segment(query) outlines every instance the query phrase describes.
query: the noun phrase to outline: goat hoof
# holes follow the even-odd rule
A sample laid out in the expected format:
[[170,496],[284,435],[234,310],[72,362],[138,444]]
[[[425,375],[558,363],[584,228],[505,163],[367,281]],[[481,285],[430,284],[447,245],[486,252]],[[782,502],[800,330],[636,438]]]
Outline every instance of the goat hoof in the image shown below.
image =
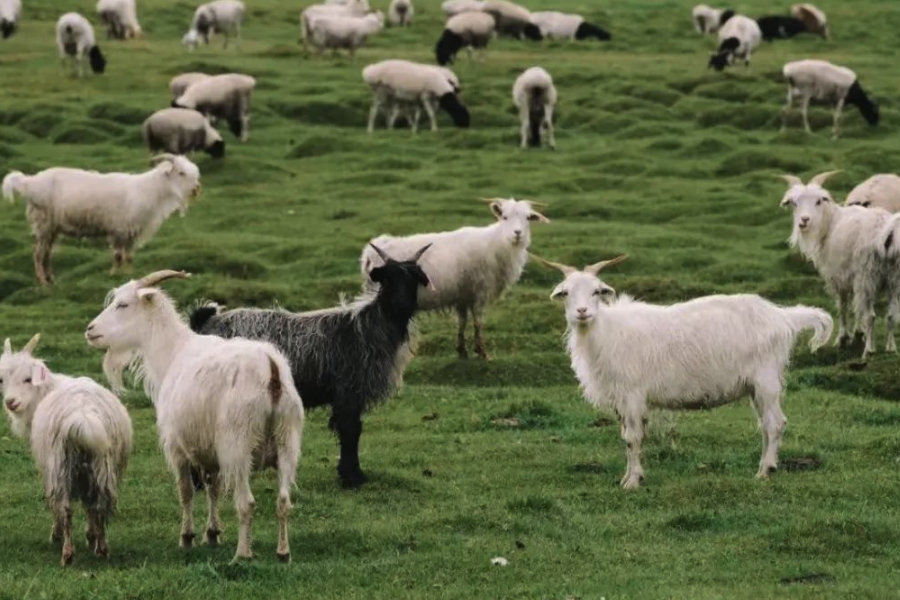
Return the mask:
[[285,563],[289,563],[291,560],[291,556],[290,552],[285,552],[287,553],[276,553],[276,556],[279,562]]
[[193,541],[196,535],[192,532],[190,533],[185,533],[181,534],[180,547],[187,549],[191,549],[193,545]]
[[623,489],[630,490],[639,489],[640,485],[641,477],[632,477],[625,481],[623,485],[622,484]]
[[219,543],[219,538],[221,534],[221,530],[211,529],[207,529],[205,534],[206,544],[211,547],[216,547]]

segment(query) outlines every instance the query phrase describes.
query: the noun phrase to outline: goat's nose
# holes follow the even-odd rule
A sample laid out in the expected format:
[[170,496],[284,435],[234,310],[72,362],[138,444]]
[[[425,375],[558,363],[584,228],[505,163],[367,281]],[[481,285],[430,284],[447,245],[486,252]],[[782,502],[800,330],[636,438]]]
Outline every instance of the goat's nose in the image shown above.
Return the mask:
[[92,321],[87,327],[87,331],[89,332],[93,330],[95,325],[94,324]]
[[800,218],[800,222],[802,223],[806,223],[809,221],[809,217],[807,216],[803,216]]
[[576,309],[579,314],[584,314],[587,312],[587,308],[585,307],[580,307]]
[[514,235],[517,237],[520,237],[522,234],[522,230],[517,229],[517,230],[514,231]]
[[5,403],[7,407],[10,411],[14,411],[17,407],[17,403],[14,398],[7,398]]

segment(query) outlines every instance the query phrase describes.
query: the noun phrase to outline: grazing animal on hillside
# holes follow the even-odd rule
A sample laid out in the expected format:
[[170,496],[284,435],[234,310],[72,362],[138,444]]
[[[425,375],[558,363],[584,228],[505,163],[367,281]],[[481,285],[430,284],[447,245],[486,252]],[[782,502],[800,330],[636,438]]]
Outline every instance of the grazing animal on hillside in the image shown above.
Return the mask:
[[542,142],[542,131],[546,131],[547,144],[550,148],[555,149],[555,139],[553,119],[553,113],[557,100],[557,90],[549,73],[540,67],[532,67],[523,72],[515,81],[512,92],[513,101],[519,111],[521,135],[520,145],[523,149],[529,146],[540,147]]
[[340,49],[348,50],[350,57],[354,56],[356,50],[366,44],[369,37],[382,29],[384,24],[384,14],[378,11],[363,16],[316,14],[307,18],[309,36],[306,41],[316,49],[319,54],[329,48],[334,55]]
[[543,37],[538,26],[532,22],[530,11],[521,6],[507,0],[486,0],[482,7],[482,11],[492,16],[496,22],[496,30],[498,35],[512,37],[518,39],[528,39],[534,41],[541,41]]
[[762,38],[762,33],[757,22],[743,15],[735,15],[725,21],[718,31],[719,45],[718,51],[711,56],[708,66],[718,71],[723,71],[725,67],[733,64],[738,60],[743,60],[745,66],[749,68],[752,53],[759,45]]
[[186,88],[183,94],[172,101],[172,108],[186,108],[196,110],[212,120],[213,118],[225,120],[228,124],[230,131],[244,143],[249,139],[250,101],[256,82],[255,78],[242,74],[231,73],[202,78]]
[[207,74],[198,72],[187,72],[174,77],[170,80],[169,88],[171,92],[173,100],[175,100],[183,94],[189,86],[200,81],[211,77]]
[[217,505],[220,493],[232,492],[239,521],[238,540],[235,560],[251,558],[254,499],[250,485],[252,470],[276,468],[278,484],[276,510],[278,535],[277,556],[282,561],[290,560],[288,521],[291,510],[290,491],[296,479],[305,414],[285,357],[271,344],[243,339],[226,340],[216,336],[196,335],[180,317],[171,299],[156,285],[168,279],[189,277],[185,272],[160,271],[122,285],[111,292],[105,309],[88,325],[84,335],[91,346],[106,350],[102,368],[115,390],[121,388],[123,371],[129,367],[143,374],[145,391],[154,404],[160,444],[171,472],[175,475],[183,513],[179,546],[190,548],[194,541],[192,473],[199,472],[207,489],[209,510],[205,541],[211,546],[218,545],[221,529]]
[[135,0],[100,0],[97,4],[97,10],[100,20],[107,28],[107,38],[120,39],[120,40],[140,37],[144,34],[138,22]]
[[849,206],[859,205],[865,208],[880,208],[891,213],[900,213],[900,177],[894,174],[876,174],[853,188],[846,198],[844,205]]
[[132,264],[133,250],[151,239],[165,220],[174,212],[186,213],[189,199],[198,196],[200,189],[200,172],[195,164],[181,156],[162,155],[155,159],[156,165],[150,170],[141,174],[107,173],[60,167],[49,168],[31,176],[15,171],[8,173],[2,181],[2,195],[12,202],[18,195],[26,200],[26,214],[35,237],[34,260],[37,279],[42,285],[53,281],[50,259],[52,248],[60,235],[79,237],[107,237],[114,252],[113,272],[120,267]]
[[0,0],[0,33],[3,39],[7,39],[14,34],[18,27],[18,24],[21,17],[21,0]]
[[189,31],[182,37],[182,43],[188,46],[191,51],[195,50],[201,40],[208,45],[210,35],[218,33],[224,36],[223,48],[227,48],[230,38],[235,37],[236,46],[240,47],[241,28],[245,11],[244,3],[238,0],[216,0],[200,5],[195,11]]
[[785,39],[793,37],[801,33],[808,31],[806,25],[802,20],[793,17],[777,16],[765,16],[757,19],[757,23],[761,31],[763,40],[770,41],[777,39]]
[[447,65],[453,63],[459,50],[465,47],[471,61],[473,49],[480,50],[480,58],[484,58],[484,51],[490,42],[495,36],[496,22],[489,14],[482,12],[464,12],[449,18],[435,48],[436,59],[439,65]]
[[417,263],[431,244],[418,247],[408,260],[396,261],[379,249],[373,247],[384,263],[367,273],[378,290],[362,296],[352,303],[324,310],[296,314],[281,310],[239,309],[221,312],[214,306],[200,306],[191,316],[191,326],[196,332],[229,338],[240,337],[269,341],[282,350],[290,362],[293,376],[306,408],[328,405],[332,410],[330,426],[339,438],[341,450],[338,474],[345,487],[357,487],[368,481],[359,464],[359,442],[362,431],[361,415],[370,408],[388,399],[401,385],[403,372],[411,357],[410,334],[417,308],[417,289],[430,286],[430,278]]
[[225,152],[225,144],[221,136],[203,115],[195,110],[178,108],[167,108],[156,112],[145,120],[142,129],[144,141],[151,153],[187,154],[196,151],[204,151],[214,158],[222,158]]
[[324,5],[327,6],[335,6],[346,7],[353,11],[355,14],[362,15],[368,13],[371,9],[368,0],[325,0]]
[[543,37],[550,39],[583,40],[592,38],[605,41],[611,39],[611,34],[602,28],[586,21],[581,15],[564,13],[556,11],[531,12],[532,22],[538,26]]
[[[483,316],[486,308],[519,280],[527,260],[527,250],[531,241],[530,224],[534,222],[549,223],[548,219],[533,208],[540,204],[525,200],[492,198],[485,199],[496,219],[496,223],[481,227],[465,227],[455,230],[399,237],[387,235],[380,236],[369,242],[395,257],[412,257],[417,249],[426,244],[434,246],[422,262],[435,287],[419,290],[419,309],[424,310],[455,310],[458,317],[457,351],[460,358],[468,357],[465,339],[465,332],[468,316],[472,316],[474,326],[475,352],[485,360],[489,357],[483,338]],[[369,273],[383,263],[383,258],[368,245],[361,254],[360,264],[365,286],[371,285]]]
[[4,406],[15,434],[29,439],[33,456],[43,481],[44,496],[53,515],[52,542],[62,542],[61,565],[72,565],[75,551],[72,536],[73,503],[82,502],[87,518],[85,535],[89,548],[100,558],[107,558],[109,554],[106,532],[108,521],[115,510],[119,484],[124,474],[132,446],[132,426],[128,413],[117,397],[87,377],[74,378],[52,372],[32,353],[41,336],[35,335],[19,352],[13,352],[9,338],[5,341],[0,360],[0,387],[4,400]]
[[808,118],[808,110],[811,99],[829,103],[834,107],[833,120],[833,138],[840,136],[840,118],[844,105],[855,105],[870,126],[876,126],[880,120],[880,111],[877,103],[868,96],[861,86],[855,73],[848,68],[835,65],[826,61],[809,59],[786,63],[783,68],[783,74],[788,86],[786,103],[782,111],[782,132],[786,129],[788,116],[795,100],[799,98],[801,102],[801,112],[805,130],[811,134]]
[[805,186],[798,176],[784,175],[789,187],[781,201],[781,207],[792,207],[794,220],[790,244],[812,262],[825,282],[827,290],[837,304],[839,319],[838,346],[847,346],[851,340],[849,317],[852,308],[856,318],[856,327],[861,328],[865,339],[864,359],[875,351],[874,331],[876,299],[883,291],[887,297],[888,307],[886,318],[886,352],[896,352],[894,330],[900,315],[900,233],[897,219],[882,209],[837,205],[824,187],[826,180],[836,172],[826,172],[813,176]]
[[86,56],[94,73],[101,74],[105,71],[107,62],[96,42],[93,28],[86,18],[77,13],[65,13],[56,23],[56,41],[61,67],[65,68],[66,59],[71,59],[73,73],[80,77],[84,77],[84,63]]
[[791,9],[791,14],[793,17],[803,21],[806,26],[807,30],[817,34],[825,39],[830,39],[830,31],[825,13],[812,4],[807,3],[801,4],[794,4]]
[[448,18],[464,12],[473,12],[482,11],[484,3],[484,0],[446,0],[441,4],[441,9]]
[[407,27],[411,26],[414,13],[414,8],[412,0],[391,0],[388,11],[389,21],[392,25]]
[[617,297],[615,291],[597,276],[602,269],[622,261],[622,256],[579,269],[539,259],[547,266],[560,270],[566,278],[552,292],[551,299],[564,299],[567,324],[567,345],[572,365],[586,399],[595,406],[614,410],[620,421],[622,438],[626,445],[627,468],[620,484],[626,489],[637,489],[645,476],[640,457],[650,409],[679,410],[710,409],[750,396],[760,425],[763,445],[757,478],[765,479],[778,467],[778,450],[787,421],[781,409],[785,373],[796,338],[805,328],[815,331],[810,347],[814,350],[828,341],[834,324],[826,311],[805,306],[781,307],[752,294],[707,296],[665,307],[637,301],[625,295]]
[[692,17],[695,29],[698,33],[705,34],[709,34],[716,33],[721,26],[736,13],[732,10],[715,9],[705,4],[696,5],[696,6],[692,10]]

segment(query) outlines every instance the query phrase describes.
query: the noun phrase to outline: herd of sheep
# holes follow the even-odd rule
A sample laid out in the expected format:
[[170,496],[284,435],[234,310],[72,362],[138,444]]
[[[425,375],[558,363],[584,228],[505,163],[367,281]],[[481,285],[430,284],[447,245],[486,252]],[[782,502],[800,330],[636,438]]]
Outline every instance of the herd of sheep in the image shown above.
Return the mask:
[[[531,223],[549,223],[538,202],[490,197],[491,224],[403,237],[382,235],[364,245],[360,258],[363,293],[351,303],[305,313],[253,308],[225,310],[214,304],[197,305],[185,319],[158,284],[190,276],[180,271],[159,271],[112,289],[100,314],[85,328],[86,343],[105,352],[102,368],[115,393],[122,391],[124,371],[136,371],[155,407],[161,449],[176,480],[183,513],[179,545],[190,548],[195,537],[192,509],[195,491],[206,488],[209,504],[205,543],[218,545],[222,529],[216,504],[222,492],[233,494],[239,522],[236,558],[250,558],[254,501],[249,482],[252,470],[277,469],[278,558],[289,560],[288,522],[306,409],[327,405],[340,446],[339,478],[353,488],[367,482],[358,460],[363,412],[393,396],[411,359],[414,316],[423,311],[455,312],[458,319],[457,354],[468,357],[467,326],[472,319],[475,354],[489,358],[483,330],[485,310],[519,280],[530,257],[564,276],[551,295],[565,304],[568,354],[587,401],[618,414],[628,462],[621,484],[630,490],[642,482],[641,450],[650,409],[712,408],[749,396],[759,420],[763,445],[757,476],[764,479],[778,467],[778,449],[786,423],[781,407],[785,370],[799,334],[811,329],[813,350],[830,340],[834,322],[825,310],[803,306],[781,307],[753,294],[707,296],[672,305],[652,305],[618,293],[599,277],[601,271],[625,260],[624,255],[579,269],[530,255]],[[34,266],[42,285],[54,281],[49,257],[56,240],[64,235],[107,237],[114,253],[113,270],[131,263],[134,248],[152,237],[171,213],[184,211],[200,190],[200,168],[184,155],[203,150],[215,158],[224,156],[224,142],[214,125],[222,120],[241,141],[248,141],[250,100],[257,81],[249,75],[186,73],[171,80],[172,106],[154,113],[143,124],[144,141],[155,156],[150,170],[140,174],[104,173],[55,166],[30,176],[14,170],[3,177],[2,192],[7,199],[23,198],[35,238]],[[37,336],[16,352],[7,338],[0,356],[0,388],[14,432],[29,438],[53,515],[53,538],[62,542],[62,565],[73,562],[72,507],[79,500],[86,507],[88,544],[98,556],[107,557],[106,527],[133,442],[129,414],[115,395],[92,380],[53,373],[35,354]],[[792,175],[780,205],[794,210],[791,244],[815,265],[839,308],[838,344],[845,345],[858,330],[865,339],[864,358],[874,352],[875,303],[882,295],[888,299],[886,351],[896,352],[894,332],[900,313],[900,204],[900,177],[881,173],[862,183],[839,206],[824,185],[832,173],[821,173],[806,183]],[[393,59],[366,66],[361,73],[373,96],[367,130],[383,115],[389,128],[402,116],[415,132],[423,109],[435,130],[438,107],[460,127],[469,127],[470,113],[460,100],[460,80],[447,66],[462,48],[482,51],[497,34],[523,39],[609,39],[611,34],[578,15],[531,11],[504,0],[449,0],[442,5],[449,19],[435,46],[436,65]],[[718,33],[721,42],[709,65],[720,70],[741,60],[747,64],[761,39],[786,38],[807,30],[829,38],[826,15],[809,4],[794,6],[791,16],[747,17],[701,5],[692,11],[698,33]],[[789,94],[784,116],[799,97],[805,121],[810,100],[829,100],[835,107],[835,136],[842,106],[854,103],[871,124],[878,123],[878,106],[865,94],[852,70],[808,59],[784,65]],[[330,0],[301,12],[301,40],[317,50],[355,50],[384,25],[383,14],[370,11],[367,0]],[[553,114],[558,92],[549,72],[532,66],[515,79],[512,95],[520,116],[521,146],[555,146]],[[191,48],[217,34],[239,42],[245,6],[237,0],[216,0],[198,7],[183,42]],[[89,21],[74,12],[60,18],[56,27],[60,58],[102,74],[106,64]],[[111,38],[141,37],[134,0],[100,0],[96,9]],[[0,30],[6,38],[14,33],[22,14],[19,0],[0,0]],[[412,26],[414,11],[412,0],[391,0],[387,16],[393,26]]]

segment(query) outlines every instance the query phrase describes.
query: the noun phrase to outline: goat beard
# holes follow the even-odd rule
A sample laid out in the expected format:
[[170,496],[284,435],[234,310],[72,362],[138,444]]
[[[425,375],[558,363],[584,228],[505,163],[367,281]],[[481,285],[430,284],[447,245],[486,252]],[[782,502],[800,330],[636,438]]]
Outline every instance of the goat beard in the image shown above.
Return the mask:
[[123,376],[125,372],[129,370],[138,374],[139,369],[140,357],[138,353],[132,350],[126,351],[115,351],[111,348],[108,348],[103,360],[103,370],[106,377],[109,382],[113,392],[118,395],[125,391],[125,385]]

